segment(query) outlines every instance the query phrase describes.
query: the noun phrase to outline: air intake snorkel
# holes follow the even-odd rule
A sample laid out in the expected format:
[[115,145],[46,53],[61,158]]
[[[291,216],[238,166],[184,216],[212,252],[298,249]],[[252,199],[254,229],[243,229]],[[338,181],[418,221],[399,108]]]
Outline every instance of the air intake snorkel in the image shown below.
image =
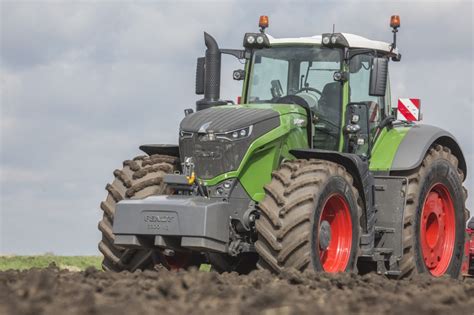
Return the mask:
[[203,94],[198,92],[203,92],[204,98],[196,102],[196,109],[197,111],[209,108],[215,106],[224,105],[228,103],[220,99],[220,86],[221,64],[221,52],[216,41],[212,36],[205,32],[204,34],[205,44],[207,48],[205,58],[204,65],[201,64],[201,71],[198,58],[198,70],[196,74],[196,94]]

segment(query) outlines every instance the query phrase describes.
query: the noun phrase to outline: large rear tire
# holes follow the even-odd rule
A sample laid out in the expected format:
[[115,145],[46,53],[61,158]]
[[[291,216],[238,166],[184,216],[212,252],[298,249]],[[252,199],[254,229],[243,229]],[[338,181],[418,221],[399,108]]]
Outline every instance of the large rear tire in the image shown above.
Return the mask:
[[[106,185],[106,189],[108,192],[106,199],[99,205],[103,212],[103,219],[99,222],[98,227],[102,234],[102,239],[99,244],[99,250],[104,256],[102,264],[104,270],[119,271],[127,270],[134,271],[138,269],[152,269],[157,262],[158,255],[152,251],[143,249],[125,249],[114,245],[115,236],[112,232],[112,228],[116,206],[119,201],[125,199],[141,199],[153,195],[158,195],[165,194],[167,190],[166,186],[163,182],[163,175],[172,173],[177,169],[179,160],[175,157],[163,155],[152,155],[150,156],[139,156],[131,160],[127,160],[123,162],[123,169],[114,171],[115,180],[111,183]],[[172,270],[172,266],[164,265]]]
[[295,268],[302,271],[308,269],[316,271],[337,272],[346,272],[355,271],[359,250],[359,240],[361,232],[360,219],[362,211],[360,198],[357,190],[354,186],[352,177],[342,166],[331,162],[320,160],[296,160],[283,163],[280,168],[272,173],[272,180],[265,188],[266,195],[263,201],[259,204],[260,216],[256,223],[258,239],[255,245],[260,258],[257,266],[278,273],[285,268]]
[[465,207],[465,202],[467,198],[467,192],[462,185],[464,174],[458,168],[458,160],[451,152],[449,148],[438,145],[434,145],[427,153],[420,167],[412,171],[395,174],[408,177],[407,201],[404,213],[403,247],[404,251],[400,264],[401,273],[400,277],[411,277],[416,274],[427,273],[436,277],[447,275],[457,279],[461,270],[465,238],[465,227],[466,221],[469,216],[469,212]]

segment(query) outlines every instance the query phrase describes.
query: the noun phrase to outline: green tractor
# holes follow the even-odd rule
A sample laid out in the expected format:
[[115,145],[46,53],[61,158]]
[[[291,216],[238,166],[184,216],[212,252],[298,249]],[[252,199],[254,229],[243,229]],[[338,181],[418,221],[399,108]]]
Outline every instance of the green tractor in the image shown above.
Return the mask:
[[[122,169],[114,172],[115,180],[106,186],[108,197],[100,204],[104,214],[98,225],[103,237],[98,247],[104,256],[103,269],[115,271],[157,268],[180,269],[192,266],[206,266],[218,271],[248,272],[256,268],[279,272],[286,268],[331,272],[375,272],[399,278],[421,273],[458,277],[463,263],[465,240],[465,226],[469,213],[465,207],[467,193],[462,184],[467,174],[466,162],[460,147],[451,133],[437,127],[419,124],[419,99],[400,99],[398,109],[392,108],[388,75],[388,61],[399,62],[401,57],[396,46],[396,37],[400,22],[398,16],[392,16],[393,42],[387,43],[343,33],[326,33],[319,36],[276,39],[265,33],[269,18],[261,16],[259,32],[245,34],[242,50],[220,49],[214,38],[205,32],[206,56],[197,59],[196,94],[205,96],[196,103],[196,111],[187,109],[179,129],[179,145],[150,144],[139,146],[146,154],[124,162]],[[244,82],[238,104],[220,99],[221,57],[224,53],[245,61],[245,69],[234,71],[233,78]]]

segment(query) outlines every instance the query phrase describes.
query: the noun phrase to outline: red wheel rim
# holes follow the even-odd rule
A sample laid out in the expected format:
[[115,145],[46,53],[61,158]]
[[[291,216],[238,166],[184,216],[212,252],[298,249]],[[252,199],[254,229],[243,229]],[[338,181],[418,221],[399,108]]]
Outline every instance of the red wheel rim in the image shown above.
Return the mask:
[[425,265],[433,276],[440,276],[446,273],[454,251],[456,226],[455,225],[455,212],[453,203],[449,191],[445,185],[438,183],[431,188],[424,202],[421,218],[420,231],[420,239],[422,254]]
[[328,221],[330,228],[330,238],[329,245],[324,249],[322,249],[318,241],[316,245],[319,252],[320,260],[324,271],[332,273],[345,271],[349,262],[350,258],[352,243],[352,224],[350,208],[347,202],[343,196],[339,194],[333,194],[325,202],[319,221],[319,226],[320,228],[323,221]]

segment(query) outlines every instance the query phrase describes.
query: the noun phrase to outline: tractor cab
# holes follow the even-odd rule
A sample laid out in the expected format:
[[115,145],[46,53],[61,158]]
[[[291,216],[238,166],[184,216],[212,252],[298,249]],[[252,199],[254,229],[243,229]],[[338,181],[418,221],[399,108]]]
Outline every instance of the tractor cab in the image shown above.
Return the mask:
[[244,38],[247,60],[245,81],[243,91],[243,102],[251,104],[265,103],[294,104],[302,106],[308,111],[309,119],[313,124],[309,136],[309,148],[356,153],[364,157],[370,157],[370,151],[377,135],[377,129],[383,120],[391,116],[391,108],[390,89],[388,83],[388,60],[400,61],[401,57],[396,46],[396,34],[400,25],[399,16],[392,16],[390,24],[394,34],[392,43],[371,40],[357,35],[342,33],[328,33],[309,37],[289,38],[276,38],[264,33],[269,21],[264,15],[260,20],[260,33],[247,33]]
[[268,17],[262,15],[259,25],[260,33],[246,33],[243,42],[244,50],[219,49],[216,42],[209,34],[205,34],[207,50],[206,57],[198,58],[196,94],[204,94],[204,98],[197,102],[197,110],[228,104],[219,99],[220,54],[229,54],[241,59],[245,59],[245,70],[235,70],[233,76],[235,80],[243,80],[243,91],[239,102],[248,106],[263,104],[277,104],[298,105],[307,111],[308,128],[307,139],[309,148],[313,148],[357,154],[364,158],[368,159],[382,122],[392,119],[391,110],[390,89],[388,83],[388,60],[400,61],[401,57],[396,46],[396,35],[400,22],[398,16],[392,16],[390,24],[393,30],[393,42],[389,43],[371,40],[360,36],[344,33],[327,33],[310,37],[288,38],[275,38],[264,32],[268,25]]
[[[296,104],[306,108],[313,124],[311,147],[328,150],[351,152],[357,152],[366,156],[377,127],[383,119],[391,115],[390,91],[387,84],[388,78],[388,58],[392,57],[399,61],[398,51],[391,44],[370,40],[356,35],[340,33],[309,37],[276,39],[267,34],[269,48],[253,49],[247,65],[247,76],[244,85],[244,102],[251,104],[267,103]],[[349,147],[344,138],[356,132],[360,135]],[[246,41],[254,35],[248,33]],[[351,118],[347,114],[352,113]]]

